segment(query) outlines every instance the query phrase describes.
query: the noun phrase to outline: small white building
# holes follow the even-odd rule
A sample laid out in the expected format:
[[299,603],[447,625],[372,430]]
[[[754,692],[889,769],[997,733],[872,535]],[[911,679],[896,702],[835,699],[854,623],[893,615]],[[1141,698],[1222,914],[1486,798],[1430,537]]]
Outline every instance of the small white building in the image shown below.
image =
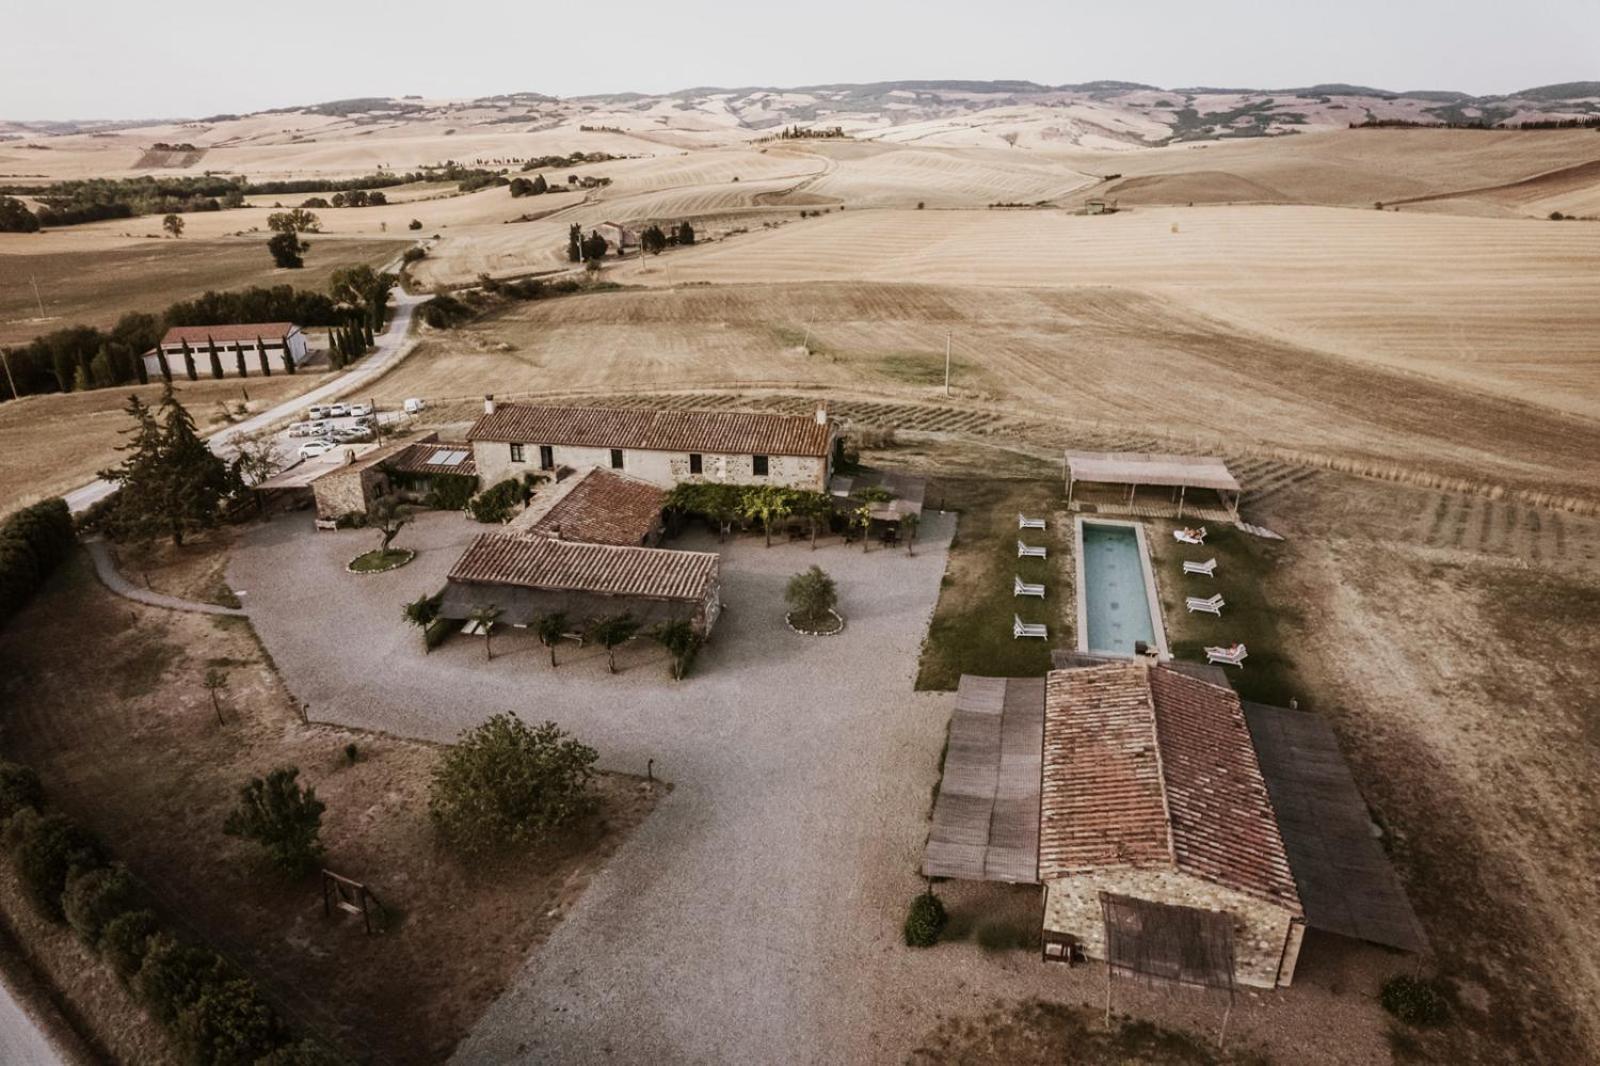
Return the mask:
[[[174,380],[190,379],[189,365],[192,361],[194,379],[216,378],[218,366],[222,377],[249,377],[288,373],[290,360],[297,368],[309,359],[309,346],[305,333],[294,323],[276,322],[171,327],[156,349],[144,355],[145,370],[150,380],[158,381],[169,375]],[[215,368],[212,359],[213,348],[217,355]],[[162,369],[163,360],[168,368],[164,376]]]
[[824,407],[809,417],[759,413],[596,408],[495,403],[492,396],[485,399],[485,412],[467,433],[483,487],[530,473],[551,473],[563,467],[575,471],[595,467],[618,471],[664,489],[695,481],[744,485],[770,484],[824,493],[829,483],[836,431]]
[[593,230],[607,242],[608,250],[614,254],[619,255],[630,249],[637,248],[640,242],[638,231],[619,223],[611,221],[605,221],[596,225]]

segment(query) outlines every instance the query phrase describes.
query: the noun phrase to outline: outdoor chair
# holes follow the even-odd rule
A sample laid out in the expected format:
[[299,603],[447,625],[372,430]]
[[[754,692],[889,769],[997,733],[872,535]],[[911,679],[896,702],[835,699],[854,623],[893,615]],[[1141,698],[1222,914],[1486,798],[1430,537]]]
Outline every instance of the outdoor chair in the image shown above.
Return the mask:
[[1208,598],[1190,597],[1186,598],[1186,607],[1189,612],[1200,612],[1220,616],[1222,607],[1226,606],[1220,593]]
[[1231,647],[1208,647],[1204,649],[1207,656],[1208,663],[1215,665],[1230,665],[1242,668],[1243,662],[1247,655],[1247,650],[1244,644],[1237,644]]
[[1214,572],[1217,565],[1217,560],[1213,558],[1203,562],[1187,561],[1183,562],[1183,573],[1187,575],[1201,575],[1214,578]]
[[1020,513],[1018,515],[1018,526],[1019,530],[1033,529],[1034,530],[1044,530],[1046,527],[1046,520],[1042,518],[1028,518]]
[[1014,615],[1013,638],[1029,638],[1048,639],[1047,626],[1043,624],[1024,623],[1019,617]]
[[1179,542],[1198,545],[1203,544],[1207,535],[1207,528],[1202,526],[1195,529],[1181,529],[1172,531],[1174,538]]
[[1014,576],[1014,597],[1030,596],[1043,598],[1045,594],[1045,587],[1043,583],[1033,584],[1023,582],[1020,576]]
[[1019,558],[1038,558],[1042,559],[1047,557],[1046,546],[1030,546],[1026,544],[1019,539],[1017,542],[1017,552]]

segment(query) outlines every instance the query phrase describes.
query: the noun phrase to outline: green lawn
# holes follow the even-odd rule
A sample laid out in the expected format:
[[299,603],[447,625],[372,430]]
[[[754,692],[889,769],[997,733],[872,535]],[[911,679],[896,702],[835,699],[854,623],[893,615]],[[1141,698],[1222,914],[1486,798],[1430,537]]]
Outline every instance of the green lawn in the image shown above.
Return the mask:
[[[1061,484],[1053,480],[998,480],[990,478],[940,478],[930,482],[927,497],[961,513],[939,599],[922,651],[917,682],[918,690],[954,690],[962,673],[992,676],[1041,676],[1050,669],[1050,649],[1072,644],[1072,632],[1063,620],[1072,614],[1070,588],[1070,527],[1056,521],[1055,510],[1063,501]],[[1028,531],[1025,542],[1047,546],[1048,559],[1017,559],[1017,513],[1050,518],[1047,531]],[[1050,628],[1048,640],[1012,638],[1013,617],[1019,615],[1026,622],[1045,622]],[[1045,599],[1013,596],[1013,577],[1047,586]]]
[[[1170,647],[1175,658],[1205,662],[1204,647],[1246,643],[1249,652],[1243,668],[1225,668],[1236,690],[1247,701],[1283,705],[1296,696],[1305,706],[1307,693],[1297,676],[1280,629],[1280,621],[1293,616],[1294,606],[1271,601],[1263,591],[1274,568],[1288,556],[1284,544],[1249,536],[1232,527],[1212,523],[1203,547],[1177,543],[1170,534],[1179,523],[1147,521]],[[1221,617],[1186,611],[1186,596],[1208,596],[1220,592],[1226,601]],[[1214,557],[1218,560],[1215,579],[1182,574],[1182,560],[1201,561]]]

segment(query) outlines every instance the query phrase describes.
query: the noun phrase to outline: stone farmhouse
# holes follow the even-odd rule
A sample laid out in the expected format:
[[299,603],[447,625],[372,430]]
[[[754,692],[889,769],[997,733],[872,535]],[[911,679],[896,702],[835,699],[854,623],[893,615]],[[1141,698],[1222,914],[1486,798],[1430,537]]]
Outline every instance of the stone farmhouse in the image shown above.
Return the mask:
[[484,413],[466,433],[484,487],[529,473],[601,467],[668,489],[684,481],[701,481],[745,485],[770,484],[822,492],[828,487],[837,430],[821,406],[812,417],[754,413],[597,408],[495,403],[492,396],[485,399]]
[[215,347],[223,377],[258,376],[289,372],[288,362],[292,361],[297,368],[309,359],[309,346],[305,333],[292,322],[171,327],[156,348],[143,356],[146,371],[151,380],[161,380],[163,360],[171,377],[180,380],[187,377],[186,350],[198,377],[203,379],[214,377],[210,351]]

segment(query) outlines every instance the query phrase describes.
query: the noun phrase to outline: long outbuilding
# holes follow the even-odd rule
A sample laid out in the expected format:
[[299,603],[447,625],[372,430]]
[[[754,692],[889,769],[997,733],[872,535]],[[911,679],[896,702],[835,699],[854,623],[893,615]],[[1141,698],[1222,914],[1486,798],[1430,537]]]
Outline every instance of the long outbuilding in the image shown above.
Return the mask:
[[1132,506],[1139,487],[1157,487],[1167,489],[1181,517],[1187,492],[1191,489],[1208,490],[1216,493],[1224,508],[1236,519],[1242,487],[1222,458],[1213,456],[1194,456],[1148,453],[1066,451],[1065,456],[1067,498],[1070,507],[1079,484],[1127,487],[1127,505]]

